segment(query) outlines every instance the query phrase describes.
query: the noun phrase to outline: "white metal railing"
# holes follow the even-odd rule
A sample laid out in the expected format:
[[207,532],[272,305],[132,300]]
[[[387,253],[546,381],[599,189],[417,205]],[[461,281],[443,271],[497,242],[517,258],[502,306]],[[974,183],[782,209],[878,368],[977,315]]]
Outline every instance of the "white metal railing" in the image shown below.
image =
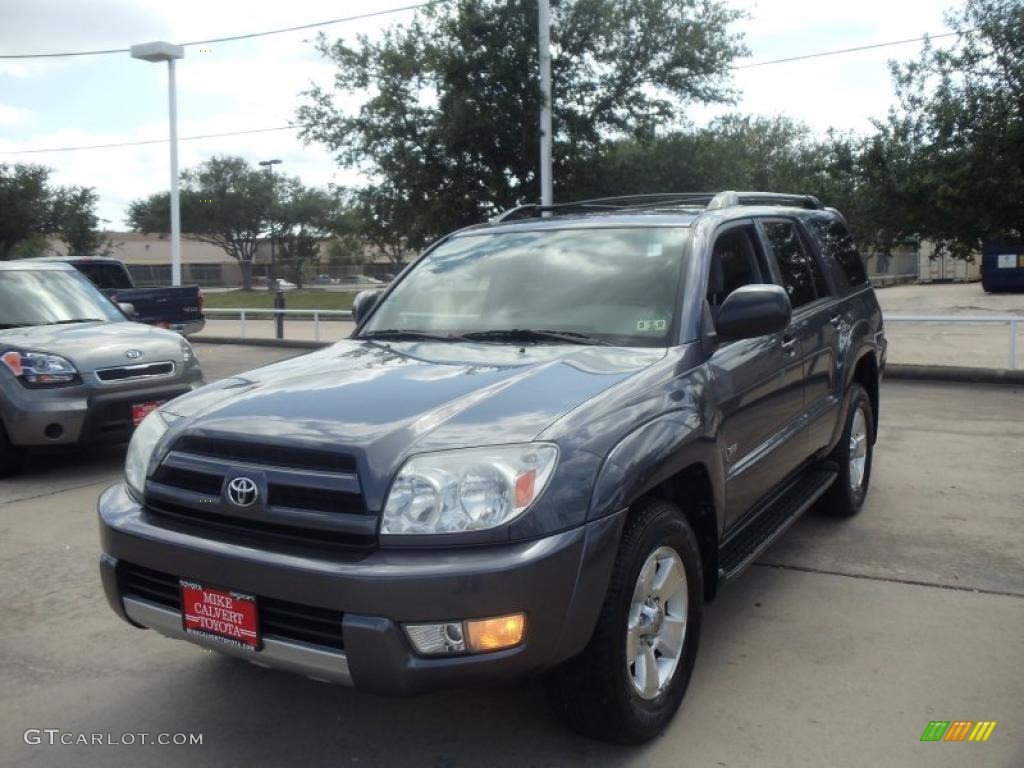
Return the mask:
[[237,315],[240,319],[240,336],[242,340],[246,340],[246,318],[253,315],[270,315],[274,317],[279,314],[283,316],[294,316],[298,315],[311,316],[314,324],[314,341],[320,341],[320,316],[336,317],[340,319],[352,320],[352,312],[348,310],[296,309],[255,308],[203,308],[204,315]]
[[[1017,369],[1017,337],[1019,324],[1024,325],[1024,316],[1003,315],[997,316],[925,315],[884,314],[884,323],[986,324],[1009,325],[1008,369]],[[246,319],[254,315],[266,315],[275,316],[279,313],[283,316],[311,316],[314,324],[314,341],[320,341],[320,317],[325,316],[348,320],[352,320],[352,312],[347,310],[251,308],[205,308],[204,313],[208,315],[222,315],[239,316],[241,340],[246,338]]]
[[886,324],[893,323],[929,323],[952,324],[1006,324],[1009,328],[1008,368],[1017,369],[1017,335],[1019,322],[1024,324],[1024,316],[1003,315],[999,316],[926,315],[883,314],[883,319]]

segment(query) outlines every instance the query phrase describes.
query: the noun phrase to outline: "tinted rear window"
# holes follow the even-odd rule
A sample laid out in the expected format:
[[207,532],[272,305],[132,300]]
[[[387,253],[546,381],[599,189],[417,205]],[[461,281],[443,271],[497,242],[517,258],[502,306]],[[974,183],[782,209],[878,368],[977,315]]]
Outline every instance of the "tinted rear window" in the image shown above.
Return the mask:
[[840,220],[831,216],[825,217],[816,217],[810,222],[812,231],[820,239],[823,253],[828,257],[834,258],[839,265],[850,286],[857,287],[864,285],[868,280],[868,276],[853,239],[844,223]]
[[79,262],[72,264],[92,282],[101,289],[129,289],[133,287],[125,268],[119,264],[115,264],[95,262]]

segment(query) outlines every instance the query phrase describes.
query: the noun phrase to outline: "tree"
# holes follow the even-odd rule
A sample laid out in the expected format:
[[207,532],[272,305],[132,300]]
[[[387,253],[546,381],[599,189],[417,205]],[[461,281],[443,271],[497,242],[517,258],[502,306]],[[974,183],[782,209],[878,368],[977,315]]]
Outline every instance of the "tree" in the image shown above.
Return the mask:
[[968,0],[960,11],[947,15],[947,24],[958,33],[954,46],[944,50],[927,42],[916,61],[892,67],[899,104],[879,127],[868,149],[865,166],[868,181],[887,184],[894,202],[905,211],[905,232],[916,232],[935,240],[940,249],[963,258],[975,253],[983,239],[1012,235],[1024,236],[1024,5],[1018,0]]
[[[541,101],[537,71],[537,5],[535,0],[460,0],[427,6],[408,26],[393,26],[376,42],[362,36],[355,47],[320,36],[318,48],[337,68],[333,87],[344,102],[354,93],[368,96],[357,112],[347,111],[329,91],[314,86],[297,112],[304,139],[325,144],[343,165],[367,170],[373,182],[362,198],[370,224],[378,225],[377,244],[389,252],[409,252],[450,229],[477,222],[500,209],[539,198],[537,130]],[[571,169],[585,165],[607,137],[651,134],[657,127],[679,123],[688,104],[727,101],[734,95],[727,85],[728,66],[745,49],[727,26],[740,15],[718,0],[563,0],[554,4],[552,27],[556,180],[572,178]],[[569,196],[573,191],[560,183],[559,194]]]
[[111,243],[97,227],[99,220],[95,210],[99,197],[93,188],[76,186],[61,189],[56,193],[53,203],[53,215],[56,231],[67,247],[69,255],[90,256],[98,254]]
[[[277,194],[276,186],[282,180],[254,167],[241,157],[217,156],[181,174],[180,205],[183,237],[216,245],[240,264],[244,290],[252,290],[252,267],[259,241],[269,234],[271,217]],[[146,233],[169,233],[169,193],[164,192],[130,203],[127,219],[132,229]]]
[[13,165],[0,164],[0,259],[7,260],[13,256],[18,245],[35,237],[37,243],[38,237],[54,231],[53,201],[54,191],[48,184],[50,169],[40,165],[18,164]]
[[324,190],[305,187],[296,179],[288,179],[281,184],[281,199],[275,210],[273,231],[279,250],[279,259],[291,280],[302,287],[304,277],[303,273],[305,265],[318,262],[320,258],[320,246],[322,242],[346,229],[339,195]]

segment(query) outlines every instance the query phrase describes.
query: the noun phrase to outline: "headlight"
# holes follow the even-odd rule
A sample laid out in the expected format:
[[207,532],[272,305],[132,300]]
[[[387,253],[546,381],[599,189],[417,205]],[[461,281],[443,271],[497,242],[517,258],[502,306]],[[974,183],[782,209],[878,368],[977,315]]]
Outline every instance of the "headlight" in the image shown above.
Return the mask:
[[557,462],[557,447],[548,443],[531,443],[430,453],[412,457],[402,467],[394,481],[385,506],[381,534],[432,534],[484,530],[506,524],[520,515],[540,496]]
[[186,339],[182,338],[181,341],[181,351],[183,359],[183,364],[185,368],[190,367],[196,363],[196,358],[193,349],[190,344]]
[[137,427],[130,441],[127,453],[125,468],[126,479],[129,486],[141,498],[142,496],[148,468],[153,452],[159,440],[167,430],[167,423],[158,411],[152,411]]
[[13,374],[26,386],[31,388],[58,387],[74,384],[80,381],[77,370],[71,362],[61,356],[37,352],[23,352],[11,350],[0,355],[0,359]]

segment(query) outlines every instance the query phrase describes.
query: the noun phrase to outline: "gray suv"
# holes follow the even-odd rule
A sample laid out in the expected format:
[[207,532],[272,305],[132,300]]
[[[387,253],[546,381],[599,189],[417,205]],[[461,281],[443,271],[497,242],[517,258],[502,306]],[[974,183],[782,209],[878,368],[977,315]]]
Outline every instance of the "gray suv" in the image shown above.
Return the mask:
[[144,420],[129,449],[126,479],[99,498],[102,580],[111,608],[128,623],[266,665],[379,693],[406,694],[477,682],[541,675],[555,709],[571,727],[597,738],[636,744],[664,729],[681,702],[695,663],[704,605],[811,506],[838,517],[857,513],[867,493],[886,346],[879,306],[842,217],[809,196],[726,192],[613,198],[550,207],[524,206],[439,240],[384,290],[357,297],[353,337],[329,348],[218,382],[161,408]]
[[189,342],[176,333],[128,321],[124,312],[70,265],[29,260],[0,262],[0,477],[13,473],[20,466],[26,448],[77,445],[100,442],[127,442],[134,428],[153,408],[203,385],[203,374]]

